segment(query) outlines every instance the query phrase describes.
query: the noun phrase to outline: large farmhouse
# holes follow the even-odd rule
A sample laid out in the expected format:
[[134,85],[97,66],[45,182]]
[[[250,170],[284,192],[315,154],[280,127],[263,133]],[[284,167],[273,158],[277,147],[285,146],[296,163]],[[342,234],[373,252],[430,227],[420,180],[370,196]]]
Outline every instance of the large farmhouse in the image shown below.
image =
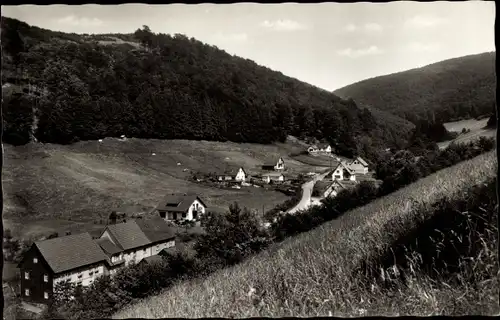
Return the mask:
[[175,246],[175,231],[169,227],[164,220],[158,217],[152,220],[134,221],[107,226],[99,239],[92,239],[89,233],[76,234],[35,242],[32,246],[24,255],[22,260],[19,264],[21,275],[21,293],[23,300],[41,303],[46,303],[52,297],[54,288],[58,283],[66,281],[76,285],[88,286],[99,277],[103,275],[113,275],[120,267],[139,262],[143,259],[158,254],[161,250]]
[[367,174],[369,170],[369,168],[368,164],[365,160],[360,157],[357,157],[353,162],[349,164],[349,167],[354,173],[359,174]]
[[262,169],[264,170],[273,171],[273,170],[280,171],[285,169],[285,166],[284,161],[282,157],[281,156],[275,164],[271,163],[262,165]]
[[79,284],[83,286],[88,286],[98,277],[104,274],[108,263],[108,258],[98,245],[92,238],[89,233],[81,233],[83,234],[73,235],[41,241],[36,241],[24,255],[19,265],[21,276],[21,295],[23,300],[41,303],[47,302],[52,296],[54,286],[58,283],[67,280],[75,284]]
[[207,207],[204,203],[198,196],[194,195],[176,195],[172,194],[165,197],[156,208],[161,218],[172,221],[179,220],[188,220],[190,221],[199,219],[201,215],[205,213]]

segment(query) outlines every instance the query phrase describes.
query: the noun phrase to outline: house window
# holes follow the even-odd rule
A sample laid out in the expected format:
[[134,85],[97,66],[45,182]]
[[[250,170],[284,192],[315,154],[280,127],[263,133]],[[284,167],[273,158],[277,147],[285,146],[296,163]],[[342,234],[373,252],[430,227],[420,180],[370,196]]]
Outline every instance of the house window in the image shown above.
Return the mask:
[[48,276],[46,273],[44,276],[44,282],[48,282]]
[[37,258],[33,258],[33,262],[34,264],[38,263],[38,259]]
[[44,292],[44,298],[47,299],[49,298],[48,292]]
[[182,218],[186,218],[186,213],[182,213]]
[[29,272],[25,272],[25,279],[29,280],[30,279],[30,275]]
[[30,294],[30,290],[29,289],[25,289],[25,296],[29,296]]
[[83,275],[81,272],[78,276],[79,280],[80,279],[84,276]]

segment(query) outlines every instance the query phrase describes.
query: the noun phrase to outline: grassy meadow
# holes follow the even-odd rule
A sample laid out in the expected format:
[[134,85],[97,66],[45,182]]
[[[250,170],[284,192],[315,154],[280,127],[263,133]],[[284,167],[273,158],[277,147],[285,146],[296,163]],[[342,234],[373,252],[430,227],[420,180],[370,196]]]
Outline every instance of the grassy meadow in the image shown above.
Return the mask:
[[[328,222],[313,230],[285,240],[277,244],[236,266],[218,271],[204,279],[196,279],[179,283],[158,296],[148,298],[138,304],[129,306],[113,317],[118,319],[135,317],[156,318],[173,317],[186,318],[209,317],[273,317],[349,316],[394,315],[473,314],[498,314],[498,263],[487,273],[488,279],[477,283],[462,282],[458,285],[418,273],[405,284],[397,283],[391,288],[382,287],[378,278],[372,278],[370,283],[356,271],[363,262],[376,262],[379,257],[389,254],[393,243],[418,228],[420,223],[433,218],[433,205],[444,200],[451,202],[462,199],[467,199],[471,188],[493,180],[497,174],[496,150],[437,172],[382,198],[342,215],[339,219]],[[480,251],[479,255],[468,260],[471,265],[478,261],[497,261],[498,232],[494,232],[497,223],[489,220],[490,233],[489,240]],[[467,275],[459,273],[456,277],[460,279]]]
[[[438,143],[440,149],[446,148],[450,143],[466,143],[477,139],[482,136],[487,137],[496,137],[496,128],[485,128],[489,118],[485,118],[480,120],[470,119],[452,122],[444,123],[446,129],[451,132],[458,132],[459,136],[452,140],[442,142]],[[461,132],[465,128],[471,131],[463,134]]]
[[3,174],[4,196],[4,224],[16,235],[27,237],[63,230],[76,231],[89,230],[100,230],[112,210],[130,214],[140,213],[147,214],[156,206],[158,201],[168,193],[190,193],[199,194],[210,209],[216,211],[227,210],[229,204],[236,201],[242,206],[259,210],[268,210],[289,198],[282,193],[261,188],[247,187],[237,190],[221,189],[192,182],[190,178],[193,172],[209,173],[242,166],[251,174],[258,173],[263,163],[276,161],[280,156],[284,158],[288,173],[293,174],[318,170],[316,166],[306,165],[288,156],[303,150],[303,146],[292,141],[270,145],[226,143],[202,141],[174,140],[154,140],[128,139],[124,141],[113,138],[106,138],[101,141],[84,141],[69,145],[31,143],[23,146],[4,145],[4,167]]

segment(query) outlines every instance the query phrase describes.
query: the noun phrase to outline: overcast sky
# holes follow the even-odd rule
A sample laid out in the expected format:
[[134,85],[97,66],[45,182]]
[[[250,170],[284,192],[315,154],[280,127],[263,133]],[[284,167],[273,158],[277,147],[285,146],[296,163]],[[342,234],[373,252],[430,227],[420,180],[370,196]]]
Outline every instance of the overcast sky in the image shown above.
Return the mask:
[[388,3],[375,3],[269,4],[245,4],[155,5],[133,4],[108,6],[92,5],[2,6],[2,15],[18,19],[39,27],[67,32],[84,33],[130,33],[147,24],[153,32],[170,33],[182,33],[225,50],[229,53],[244,57],[293,77],[328,90],[333,90],[364,79],[409,69],[454,57],[495,50],[494,39],[495,5],[493,1],[441,2],[414,2],[401,1]]

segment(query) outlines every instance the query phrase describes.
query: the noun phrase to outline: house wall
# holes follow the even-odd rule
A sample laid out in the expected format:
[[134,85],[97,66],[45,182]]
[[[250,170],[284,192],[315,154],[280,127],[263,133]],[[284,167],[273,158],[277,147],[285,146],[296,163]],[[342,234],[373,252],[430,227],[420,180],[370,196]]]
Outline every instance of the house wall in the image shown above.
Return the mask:
[[[20,292],[22,300],[40,303],[45,303],[47,300],[44,295],[46,291],[50,300],[53,290],[53,273],[49,266],[36,247],[33,247],[27,251],[20,266],[20,274],[21,278],[20,283],[21,292]],[[25,279],[25,272],[29,272],[29,279]],[[43,281],[46,274],[48,277],[47,282]],[[38,260],[36,263],[32,260],[35,258]],[[30,290],[27,296],[26,294],[26,290]]]
[[98,278],[102,276],[107,273],[107,269],[104,264],[104,262],[100,263],[73,270],[55,275],[54,280],[54,286],[58,283],[62,282],[67,281],[76,285],[88,286],[94,282]]
[[175,245],[175,239],[173,239],[154,245],[152,248],[151,256],[152,255],[156,255],[161,251],[164,249],[172,247],[176,246]]
[[238,181],[245,181],[246,178],[245,175],[244,171],[240,168],[237,174],[236,175],[235,180]]
[[189,208],[185,219],[188,220],[193,220],[193,212],[195,209],[197,205],[198,207],[198,217],[199,219],[200,215],[204,214],[206,209],[200,201],[196,200],[195,200],[191,206]]
[[363,166],[363,165],[358,162],[357,164],[356,161],[350,165],[350,169],[352,170],[356,173],[362,174],[366,174],[368,171],[368,167]]

